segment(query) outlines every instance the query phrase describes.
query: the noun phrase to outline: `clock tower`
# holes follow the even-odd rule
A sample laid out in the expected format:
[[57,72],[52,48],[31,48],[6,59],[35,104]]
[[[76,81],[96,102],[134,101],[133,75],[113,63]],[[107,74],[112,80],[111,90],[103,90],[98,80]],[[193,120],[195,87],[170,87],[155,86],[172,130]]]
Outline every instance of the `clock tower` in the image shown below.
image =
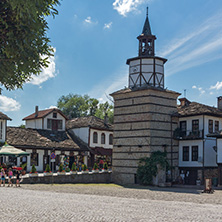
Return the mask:
[[131,58],[127,60],[127,64],[129,65],[129,88],[133,89],[136,88],[141,88],[151,87],[164,88],[164,64],[167,60],[163,58],[155,56],[155,44],[156,36],[152,34],[148,16],[148,7],[147,9],[147,13],[146,18],[142,32],[137,38],[139,40],[139,44],[138,57]]
[[169,178],[172,182],[178,175],[178,141],[174,141],[172,137],[174,131],[177,127],[177,120],[171,115],[177,111],[177,97],[181,94],[164,88],[164,63],[168,60],[155,56],[155,44],[156,36],[152,34],[147,12],[145,23],[141,34],[137,38],[139,41],[139,49],[138,56],[127,60],[129,67],[129,84],[128,88],[121,89],[111,94],[114,100],[114,120],[112,164],[112,178],[114,182],[123,184],[138,183],[137,173],[137,169],[141,158],[149,157],[151,153],[157,151],[166,152],[171,169],[168,173],[161,171],[154,180],[154,185],[163,185]]

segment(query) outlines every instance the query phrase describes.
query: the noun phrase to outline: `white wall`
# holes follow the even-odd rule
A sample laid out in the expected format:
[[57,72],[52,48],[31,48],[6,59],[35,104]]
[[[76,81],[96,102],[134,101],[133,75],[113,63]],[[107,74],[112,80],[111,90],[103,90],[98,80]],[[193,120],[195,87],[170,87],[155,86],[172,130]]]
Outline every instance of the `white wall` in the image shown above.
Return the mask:
[[217,141],[217,162],[221,164],[222,162],[222,138],[218,138]]
[[80,128],[76,128],[71,130],[75,133],[76,137],[77,136],[83,141],[88,144],[89,132],[89,127],[84,127]]
[[[90,145],[88,146],[93,147],[101,147],[111,149],[113,148],[113,145],[109,145],[109,135],[114,133],[110,131],[105,131],[93,129],[90,129]],[[98,143],[93,143],[93,133],[96,132],[98,133]],[[101,134],[104,133],[105,135],[105,144],[101,144]]]
[[32,120],[26,120],[25,123],[25,127],[28,128],[38,129],[42,129],[42,119],[36,119]]
[[2,138],[0,138],[0,142],[4,143],[6,139],[6,121],[8,120],[0,120],[1,123],[2,121]]
[[222,118],[216,117],[206,116],[205,114],[205,124],[204,122],[205,128],[205,135],[209,134],[209,130],[208,132],[209,128],[208,126],[209,124],[209,120],[213,120],[213,132],[215,132],[215,121],[219,121],[219,130],[221,130],[222,128]]
[[208,167],[217,167],[217,154],[214,150],[213,147],[216,146],[216,139],[214,138],[206,138],[205,141],[205,145],[204,152],[205,156],[204,161],[204,165]]
[[57,112],[57,118],[53,118],[53,112],[51,113],[44,118],[44,129],[47,129],[47,119],[49,119],[62,120],[62,129],[58,129],[58,131],[64,131],[65,129],[65,124],[66,120],[62,115]]
[[[192,146],[198,146],[198,157],[201,157],[203,160],[203,141],[201,140],[188,140],[184,141],[180,141],[179,144],[179,167],[201,167],[203,166],[202,162],[194,161],[192,161]],[[189,146],[189,161],[183,161],[183,146]]]

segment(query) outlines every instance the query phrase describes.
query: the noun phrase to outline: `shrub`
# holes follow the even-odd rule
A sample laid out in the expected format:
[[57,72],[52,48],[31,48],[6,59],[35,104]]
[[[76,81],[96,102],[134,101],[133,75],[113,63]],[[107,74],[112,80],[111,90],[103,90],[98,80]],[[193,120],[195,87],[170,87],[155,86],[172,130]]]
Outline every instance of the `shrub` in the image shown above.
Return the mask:
[[63,165],[61,163],[59,167],[59,172],[62,172],[63,170]]
[[34,164],[32,166],[31,173],[36,173],[36,168]]
[[152,153],[151,153],[150,157],[142,158],[141,157],[140,162],[137,171],[137,175],[142,184],[147,185],[148,185],[152,184],[153,180],[153,177],[157,176],[158,170],[157,165],[160,165],[161,168],[167,170],[169,169],[169,165],[166,158],[166,152],[163,152],[157,151]]
[[27,165],[27,163],[23,163],[25,164],[21,164],[21,166],[23,169],[24,171],[26,169]]
[[77,171],[77,168],[75,163],[73,163],[71,169],[73,171]]
[[94,163],[94,165],[93,169],[96,170],[98,169],[98,164],[96,163]]
[[45,172],[51,172],[51,169],[48,163],[46,166]]
[[70,168],[68,167],[66,167],[65,172],[70,172]]
[[83,168],[83,171],[86,171],[87,170],[87,166],[84,164],[82,168]]
[[106,161],[104,164],[104,170],[108,170],[108,165]]

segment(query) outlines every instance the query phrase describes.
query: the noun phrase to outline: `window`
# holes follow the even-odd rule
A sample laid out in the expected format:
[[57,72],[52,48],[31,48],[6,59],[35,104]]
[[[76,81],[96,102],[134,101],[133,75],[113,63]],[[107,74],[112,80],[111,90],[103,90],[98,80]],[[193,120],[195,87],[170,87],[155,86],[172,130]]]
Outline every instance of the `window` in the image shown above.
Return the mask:
[[98,136],[97,132],[94,132],[93,135],[93,143],[98,143]]
[[105,144],[105,134],[103,132],[101,135],[101,144]]
[[110,134],[109,137],[109,145],[112,145],[113,143],[113,134]]
[[31,159],[30,163],[31,161],[31,167],[34,163],[35,166],[38,166],[38,152],[37,154],[36,150],[33,150],[32,154],[31,152]]
[[192,146],[192,161],[198,161],[198,146]]
[[3,123],[4,122],[0,121],[0,139],[3,139]]
[[47,119],[47,129],[52,129],[52,119]]
[[187,126],[186,121],[180,121],[180,124],[181,136],[186,136]]
[[219,130],[219,121],[215,121],[215,132],[218,132]]
[[208,123],[208,131],[209,133],[213,133],[213,120],[209,120]]
[[199,120],[192,120],[192,132],[198,132],[199,130]]
[[183,161],[189,161],[189,146],[184,146],[183,149]]
[[58,120],[58,129],[62,129],[62,120]]
[[53,118],[57,118],[57,113],[53,113]]

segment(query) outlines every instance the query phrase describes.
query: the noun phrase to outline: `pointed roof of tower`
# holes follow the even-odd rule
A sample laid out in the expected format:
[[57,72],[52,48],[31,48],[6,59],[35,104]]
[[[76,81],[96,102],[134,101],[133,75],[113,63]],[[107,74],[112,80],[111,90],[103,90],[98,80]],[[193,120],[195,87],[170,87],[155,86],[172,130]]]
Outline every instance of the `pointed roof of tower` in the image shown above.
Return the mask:
[[151,30],[151,29],[148,17],[148,6],[147,8],[147,13],[146,18],[143,29],[142,34],[143,35],[147,35],[145,36],[149,35],[152,35]]

